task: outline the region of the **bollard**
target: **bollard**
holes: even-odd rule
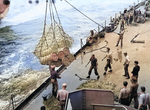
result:
[[[47,95],[45,94],[41,97],[43,97],[43,101],[47,101]]]

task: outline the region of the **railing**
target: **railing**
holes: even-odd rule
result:
[[[91,103],[92,109],[93,110],[128,110],[125,106],[121,105],[111,105],[101,104],[97,104]]]

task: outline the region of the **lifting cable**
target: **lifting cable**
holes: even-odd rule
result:
[[[61,30],[62,28],[63,30],[60,19],[56,8],[55,3],[54,6],[56,13],[59,23],[59,26],[60,26],[61,26]],[[59,30],[60,34],[64,37],[65,43],[66,48],[67,47],[67,43],[66,42],[65,37],[64,33],[65,35],[64,30],[62,34],[61,32],[60,27],[59,27]]]
[[[46,4],[45,17],[44,24],[43,35],[45,35],[45,31],[46,23],[47,12],[47,8],[48,0],[46,0]]]
[[[45,32],[46,24],[47,11],[48,0],[46,0],[46,4],[45,15],[44,26],[43,31],[43,35],[45,39],[46,42]],[[40,57],[41,55],[42,46],[41,47],[40,52]],[[44,42],[42,41],[41,45],[44,45],[43,44]],[[46,41],[47,46],[48,48],[48,45]],[[41,40],[42,40],[42,39],[41,38]]]
[[[59,45],[57,41],[55,35],[55,31],[54,33],[55,29],[55,25],[56,21],[55,21],[53,8],[52,4],[54,4],[54,1],[52,0],[52,3],[51,1],[51,0],[50,0],[49,5],[50,14],[51,18],[51,25],[53,32],[53,41],[54,39],[57,44],[57,45],[59,49]],[[54,42],[51,43],[51,44],[52,45]]]
[[[97,25],[102,27],[103,29],[104,27],[95,21],[93,20],[82,12],[75,7],[67,1],[65,0],[67,3],[79,12],[92,21],[97,24]]]

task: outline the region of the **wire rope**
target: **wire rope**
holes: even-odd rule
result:
[[[99,26],[101,26],[103,29],[104,27],[89,17],[82,12],[74,6],[67,1],[65,0],[67,3],[79,12],[86,17],[95,23]]]

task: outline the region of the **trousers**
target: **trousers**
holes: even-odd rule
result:
[[[107,59],[107,62],[105,67],[104,69],[106,72],[109,67],[111,69],[110,59]]]
[[[97,68],[96,66],[92,66],[91,64],[91,66],[88,73],[89,77],[91,74],[93,68],[94,70],[95,75],[98,75]]]
[[[52,94],[56,99],[58,88],[58,84],[57,80],[53,79],[51,79],[52,85]]]
[[[124,67],[125,74],[129,79],[129,75],[128,68],[129,64],[125,64]]]

